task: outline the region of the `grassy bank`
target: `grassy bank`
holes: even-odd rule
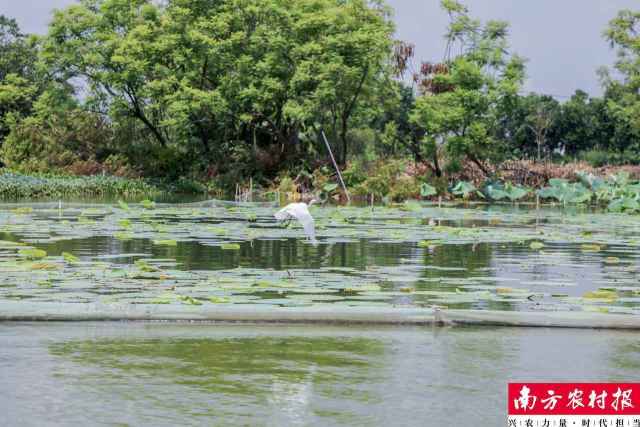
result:
[[[537,201],[566,204],[589,204],[607,207],[610,211],[640,213],[640,168],[636,166],[625,166],[594,168],[584,163],[559,164],[513,161],[491,169],[489,177],[472,164],[466,164],[460,171],[437,177],[426,166],[400,159],[370,162],[352,162],[341,172],[352,199],[364,202],[389,203],[410,200],[472,200],[488,202],[516,202]],[[10,172],[0,173],[0,198],[6,200],[56,198],[98,198],[105,197],[133,199],[138,198],[161,199],[167,196],[184,195],[188,197],[198,195],[206,197],[244,201],[265,199],[272,200],[279,196],[282,201],[297,201],[313,195],[324,200],[347,201],[336,175],[330,168],[323,166],[310,173],[306,172],[283,174],[272,180],[231,183],[223,177],[196,181],[184,178],[170,182],[157,181],[141,178],[127,178],[104,175],[81,176],[43,175],[28,175]]]
[[[98,197],[109,196],[130,198],[135,197],[151,197],[161,194],[165,191],[161,186],[155,185],[144,179],[132,179],[103,175],[91,176],[70,176],[26,175],[10,172],[0,173],[0,198],[6,200],[81,197]]]

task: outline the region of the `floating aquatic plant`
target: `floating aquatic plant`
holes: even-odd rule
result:
[[[41,259],[46,257],[47,255],[46,251],[40,249],[34,248],[30,248],[32,249],[23,249],[19,250],[18,254],[23,257],[30,260],[36,260]]]
[[[236,243],[226,243],[222,245],[221,244],[221,249],[224,250],[231,251],[240,250],[240,245]]]
[[[161,270],[157,267],[150,264],[146,261],[141,259],[135,261],[135,265],[141,270],[139,271],[148,272],[157,272]]]
[[[185,295],[181,295],[177,298],[185,304],[192,305],[201,305],[204,304],[200,301],[190,296]]]
[[[63,252],[62,255],[64,260],[69,263],[76,263],[80,261],[79,258],[70,253],[66,252]]]
[[[601,245],[595,244],[582,244],[581,247],[582,251],[589,252],[597,252],[601,250],[602,249]]]
[[[155,202],[151,201],[152,200],[145,199],[140,202],[140,205],[145,209],[152,210],[150,209],[155,209],[156,205]]]
[[[534,250],[539,250],[545,247],[544,243],[537,241],[535,241],[530,243],[529,247]]]
[[[231,211],[222,206],[157,206],[151,211],[136,203],[127,210],[109,207],[85,209],[68,205],[62,218],[54,205],[35,209],[29,215],[16,215],[0,208],[0,226],[4,241],[0,241],[0,300],[51,302],[116,302],[124,304],[258,304],[279,306],[331,304],[368,307],[397,306],[429,307],[434,304],[460,308],[563,310],[597,309],[638,311],[640,300],[636,263],[640,240],[640,225],[632,216],[591,213],[585,210],[542,208],[538,211],[497,205],[459,209],[422,202],[362,209],[355,207],[322,207],[313,211],[323,245],[317,248],[302,244],[298,228],[280,228],[268,221],[275,208],[268,206],[237,206]],[[107,239],[101,254],[79,260],[71,254],[73,241],[94,238]],[[25,244],[70,251],[59,258],[31,260],[19,253]],[[602,294],[592,298],[583,296],[589,287],[616,287],[617,299]],[[246,257],[212,251],[205,253],[207,246],[236,251],[250,238],[254,241],[246,246]],[[596,275],[586,284],[579,277],[585,263],[593,267]],[[162,241],[181,243],[179,252],[156,247]],[[209,263],[189,258],[191,247],[197,250]],[[583,244],[607,248],[606,254],[594,250],[582,250]],[[543,249],[533,243],[548,245],[550,249],[533,253],[522,248]],[[153,259],[159,251],[169,257],[175,253],[181,258]],[[246,221],[252,214],[262,220],[252,223]],[[49,281],[50,287],[36,286],[38,281]],[[267,258],[277,254],[277,262]]]
[[[164,240],[155,240],[153,241],[154,245],[167,246],[177,246],[177,242],[176,240],[172,240],[166,239]]]

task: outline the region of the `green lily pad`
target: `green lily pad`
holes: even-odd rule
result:
[[[229,251],[233,251],[240,250],[241,248],[240,244],[234,243],[228,243],[221,245],[221,249],[224,250]]]
[[[537,241],[533,241],[535,242],[531,242],[529,246],[531,250],[539,250],[545,247],[544,243]]]
[[[156,205],[155,202],[145,199],[140,202],[141,206],[145,209],[152,210],[150,209],[155,209]]]
[[[153,241],[154,245],[165,246],[177,246],[177,241],[173,240],[155,240]]]
[[[64,260],[69,263],[75,263],[80,261],[80,259],[72,254],[68,252],[63,252],[62,255]]]
[[[34,248],[32,249],[22,249],[17,253],[21,256],[31,260],[35,260],[45,258],[47,255],[46,251],[39,249]]]

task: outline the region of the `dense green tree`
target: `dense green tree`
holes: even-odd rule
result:
[[[414,127],[410,121],[410,114],[415,102],[415,95],[412,87],[400,81],[391,81],[375,105],[379,106],[380,111],[373,116],[373,120],[365,125],[376,132],[378,137],[376,141],[376,152],[382,156],[401,157],[413,154]]]
[[[507,50],[508,25],[504,22],[490,21],[483,25],[480,21],[471,18],[463,5],[456,1],[444,0],[441,5],[452,18],[447,35],[449,43],[448,52],[462,52],[439,65],[423,67],[422,87],[424,94],[417,99],[415,109],[412,115],[412,122],[424,129],[423,151],[431,162],[431,166],[437,175],[441,175],[441,166],[437,163],[442,148],[450,160],[454,164],[466,159],[473,161],[483,172],[488,173],[486,161],[498,161],[505,151],[496,135],[501,113],[505,105],[516,99],[524,77],[524,65],[520,57],[508,55]]]
[[[89,84],[89,103],[116,121],[132,117],[140,122],[160,146],[204,153],[204,157],[225,164],[232,152],[269,149],[277,164],[315,142],[319,129],[326,127],[332,136],[340,140],[341,160],[346,161],[349,127],[355,115],[386,77],[393,28],[384,7],[361,0],[316,0],[310,1],[258,0],[174,0],[162,7],[148,0],[82,0],[79,4],[60,11],[55,16],[44,44],[43,57],[56,74],[66,79],[80,77]]]
[[[617,59],[614,66],[621,79],[617,80],[611,77],[607,71],[603,71],[603,80],[606,92],[608,115],[614,124],[613,144],[619,151],[632,148],[640,152],[640,11],[622,10],[609,24],[604,33],[605,38],[610,42],[611,46],[617,50]]]
[[[556,139],[555,145],[564,149],[565,155],[576,155],[581,152],[594,149],[609,149],[611,126],[607,111],[606,102],[601,98],[593,98],[583,91],[578,90],[570,99],[561,105],[561,109],[555,121],[556,129],[555,135]]]
[[[43,85],[42,78],[38,79],[36,66],[37,58],[37,48],[35,39],[22,34],[15,20],[0,15],[0,145],[8,133],[10,124],[31,113],[33,103],[40,92]]]
[[[562,103],[550,96],[532,93],[518,98],[517,102],[503,114],[499,130],[500,136],[514,158],[535,157],[539,141],[544,158],[557,151],[572,159],[588,151],[609,152],[613,155],[634,148],[628,144],[632,139],[629,119],[621,114],[616,114],[616,103],[612,102],[611,93],[601,97],[591,97],[583,91],[578,90],[571,98]]]
[[[604,35],[618,53],[614,74],[602,70],[604,97],[592,97],[579,90],[565,103],[543,94],[520,95],[524,74],[524,60],[509,52],[507,23],[496,21],[482,22],[471,17],[466,7],[457,0],[441,0],[442,6],[451,19],[446,35],[445,57],[440,62],[423,62],[410,87],[405,74],[411,71],[414,46],[394,40],[389,9],[379,0],[83,0],[56,13],[45,37],[22,35],[15,21],[0,15],[0,156],[10,167],[26,171],[60,169],[90,173],[108,170],[130,175],[141,173],[166,177],[222,175],[235,182],[247,176],[272,177],[284,171],[313,168],[327,155],[320,131],[325,130],[338,161],[411,156],[416,163],[425,163],[437,177],[472,161],[486,174],[504,158],[547,158],[559,151],[572,158],[590,155],[601,163],[640,160],[640,12],[622,11],[611,21]]]
[[[559,102],[550,96],[531,93],[526,95],[511,98],[508,103],[499,103],[498,122],[495,134],[502,145],[507,148],[511,156],[517,158],[529,157],[533,158],[538,156],[538,147],[542,153],[548,153],[558,148],[557,129],[557,122],[561,107]]]
[[[0,15],[0,80],[4,80],[10,74],[18,75],[31,81],[35,80],[35,75],[36,71],[35,64],[37,59],[36,40],[32,37],[26,35],[22,33],[16,21],[3,15]]]

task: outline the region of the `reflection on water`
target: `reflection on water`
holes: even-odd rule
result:
[[[381,356],[383,347],[378,341],[362,338],[338,339],[328,337],[310,338],[299,337],[291,338],[256,337],[217,340],[201,339],[139,340],[135,341],[123,340],[73,341],[50,346],[50,350],[53,355],[69,357],[76,362],[86,364],[98,364],[105,368],[118,371],[147,373],[151,375],[161,371],[166,378],[179,380],[180,384],[201,387],[204,391],[214,393],[251,395],[260,400],[266,398],[274,386],[266,375],[273,376],[283,383],[308,383],[311,387],[330,382],[336,372],[340,372],[343,378],[348,377],[345,386],[372,376],[371,358]],[[358,394],[358,390],[350,390],[349,394],[354,397]]]
[[[370,209],[321,206],[314,211],[320,245],[310,245],[303,237],[301,228],[277,226],[273,217],[274,207],[265,205],[238,205],[209,202],[195,205],[160,205],[153,209],[100,205],[85,208],[77,206],[62,210],[39,208],[17,211],[11,206],[0,207],[0,241],[23,242],[45,250],[50,257],[35,265],[25,265],[15,247],[0,244],[0,270],[9,274],[0,277],[0,301],[150,304],[258,304],[305,307],[315,305],[445,307],[501,310],[596,311],[640,314],[640,289],[637,279],[640,268],[640,228],[631,215],[597,215],[577,208],[536,210],[515,206],[444,208],[422,205]],[[80,258],[82,263],[68,263],[60,256],[66,252]]]
[[[640,381],[640,347],[633,332],[532,329],[476,329],[386,328],[177,324],[104,323],[100,324],[51,324],[2,324],[0,333],[0,412],[6,425],[260,425],[271,426],[294,425],[412,426],[435,425],[503,425],[505,417],[507,381]]]
[[[347,267],[362,269],[372,265],[391,266],[399,265],[403,260],[415,256],[415,250],[409,246],[397,243],[388,243],[370,242],[364,239],[356,243],[340,243],[315,247],[297,239],[277,240],[256,240],[242,243],[240,251],[226,251],[216,246],[207,246],[194,242],[181,242],[175,247],[166,247],[153,245],[152,241],[145,239],[122,241],[108,237],[94,237],[85,239],[80,239],[43,243],[38,245],[52,255],[59,255],[63,252],[70,252],[83,257],[96,257],[107,254],[146,254],[154,258],[172,258],[179,262],[179,268],[185,270],[217,270],[241,267],[285,269],[333,267]],[[16,237],[0,233],[0,239],[9,240]],[[132,262],[125,257],[117,260],[121,262]]]
[[[60,255],[66,251],[88,259],[105,255],[138,254],[114,259],[113,262],[130,264],[142,256],[161,259],[175,259],[179,270],[226,270],[240,267],[284,270],[344,267],[364,271],[373,267],[394,268],[401,277],[397,286],[413,286],[418,290],[438,290],[453,291],[467,285],[518,287],[536,292],[580,296],[601,286],[636,286],[640,254],[613,246],[599,252],[585,252],[576,244],[548,244],[544,254],[533,253],[527,245],[509,243],[447,244],[423,249],[413,244],[380,242],[362,239],[356,242],[342,242],[314,247],[298,239],[274,240],[257,240],[242,242],[240,251],[227,251],[215,246],[208,246],[195,242],[179,242],[176,247],[159,246],[146,239],[120,241],[111,237],[93,237],[38,244],[51,255]],[[0,233],[0,240],[19,240],[16,236]],[[607,264],[607,258],[615,257],[617,264]],[[494,303],[493,308],[502,308]]]

